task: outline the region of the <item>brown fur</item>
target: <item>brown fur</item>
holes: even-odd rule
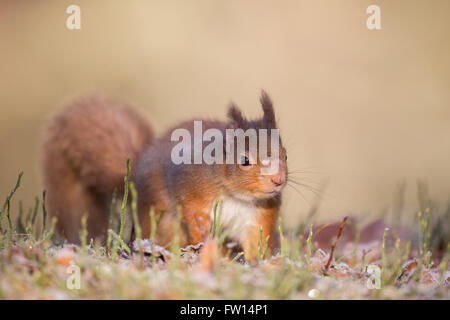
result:
[[[269,252],[273,245],[275,226],[281,203],[280,187],[274,194],[274,176],[264,176],[260,174],[260,163],[244,168],[238,164],[208,164],[176,165],[171,160],[171,149],[179,142],[172,142],[170,138],[174,128],[185,128],[193,134],[193,121],[186,121],[174,127],[155,140],[150,128],[130,109],[123,107],[110,108],[107,102],[92,99],[73,103],[54,118],[49,127],[49,135],[44,150],[44,180],[48,194],[50,214],[60,214],[59,230],[63,230],[70,241],[77,241],[81,214],[89,212],[89,236],[100,236],[106,229],[110,197],[114,188],[120,190],[125,172],[126,158],[131,158],[132,164],[131,180],[135,183],[138,193],[138,204],[139,218],[144,237],[150,237],[151,226],[150,211],[152,207],[159,222],[155,241],[162,246],[169,245],[173,239],[178,210],[181,209],[180,245],[195,244],[205,240],[210,233],[212,221],[210,215],[214,203],[220,196],[249,198],[253,206],[258,209],[257,227],[249,229],[241,246],[244,250],[246,259],[252,260],[256,258],[256,249],[259,243],[259,226],[263,227],[264,240],[269,235]],[[210,128],[217,128],[224,133],[227,128],[258,129],[268,129],[277,128],[273,107],[267,94],[263,92],[261,102],[264,114],[259,120],[247,120],[237,106],[231,105],[228,112],[229,121],[203,120],[203,132]],[[287,177],[286,150],[280,145],[281,171],[275,178],[284,183]]]

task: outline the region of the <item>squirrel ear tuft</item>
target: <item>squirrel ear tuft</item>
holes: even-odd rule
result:
[[[260,100],[264,114],[263,119],[264,123],[266,124],[268,128],[276,128],[276,123],[274,111],[273,104],[270,98],[267,93],[263,90],[262,89]]]
[[[233,103],[231,103],[228,110],[228,114],[227,114],[229,119],[232,123],[234,125],[238,127],[242,127],[245,124],[246,120],[242,114],[241,110]]]

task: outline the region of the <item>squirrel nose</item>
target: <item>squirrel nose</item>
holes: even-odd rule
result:
[[[277,186],[279,186],[283,184],[284,182],[284,180],[281,175],[276,175],[278,176],[275,176],[271,178],[271,182]]]

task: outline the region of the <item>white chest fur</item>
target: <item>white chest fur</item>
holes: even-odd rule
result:
[[[245,199],[240,199],[229,197],[225,197],[222,202],[220,202],[216,211],[216,222],[220,214],[220,221],[223,225],[224,231],[229,232],[229,238],[242,243],[246,234],[247,234],[246,230],[250,227],[257,225],[257,219],[259,212],[253,201]],[[211,219],[214,220],[214,209],[211,212]]]

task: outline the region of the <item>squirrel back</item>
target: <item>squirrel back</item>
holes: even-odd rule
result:
[[[44,188],[47,192],[47,205],[49,214],[58,216],[58,229],[72,242],[79,242],[79,235],[81,216],[88,213],[87,225],[90,237],[102,236],[106,231],[108,215],[113,191],[123,192],[123,179],[126,173],[126,161],[129,157],[132,167],[139,156],[154,140],[153,130],[146,121],[129,106],[98,97],[92,97],[74,100],[51,118],[46,129],[46,137],[43,147],[42,167]]]

